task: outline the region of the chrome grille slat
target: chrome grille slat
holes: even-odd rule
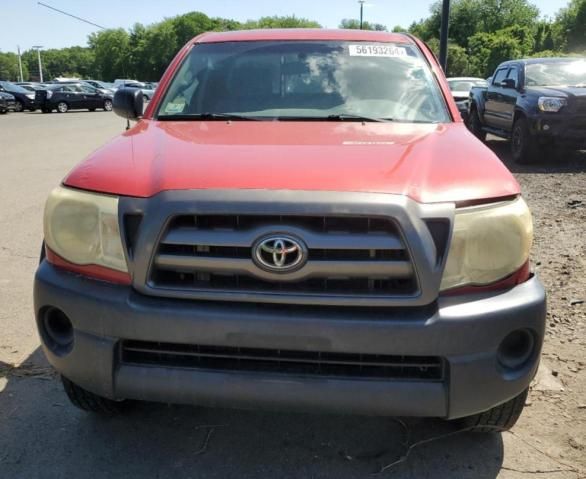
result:
[[[173,218],[162,235],[152,262],[149,285],[153,288],[181,291],[275,292],[291,294],[389,295],[402,296],[416,294],[417,284],[415,271],[406,246],[396,225],[390,218],[368,217],[322,216],[204,215],[181,215]],[[253,258],[255,242],[268,234],[284,234],[301,239],[307,248],[307,262],[299,269],[283,273],[262,269]]]

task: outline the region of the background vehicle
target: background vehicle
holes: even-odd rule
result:
[[[35,103],[35,93],[28,90],[20,86],[10,82],[4,81],[0,81],[0,92],[4,92],[9,93],[14,96],[15,100],[15,111],[20,112],[26,109],[30,111],[35,111],[37,107]]]
[[[447,79],[449,87],[464,121],[466,121],[468,113],[469,94],[471,89],[476,86],[480,87],[484,87],[488,86],[487,81],[481,78],[469,77],[453,77]]]
[[[103,93],[111,93],[112,95],[115,93],[116,89],[112,83],[109,83],[96,80],[83,80],[83,82],[97,89]]]
[[[487,133],[510,139],[513,157],[519,164],[538,160],[554,148],[559,152],[586,148],[586,58],[570,58],[529,59],[504,62],[497,68],[488,87],[473,87],[470,93],[470,100],[468,124],[471,131],[483,141]]]
[[[15,84],[20,86],[30,91],[34,92],[37,90],[46,88],[46,85],[41,83],[35,82],[15,82]]]
[[[106,111],[112,111],[112,95],[102,93],[89,85],[81,83],[65,83],[48,86],[46,90],[41,90],[36,92],[36,100],[43,113],[49,113],[56,109],[60,113],[64,113],[69,110],[86,109],[93,111],[97,109],[103,109]]]
[[[149,84],[141,82],[133,81],[125,81],[118,84],[118,88],[124,88],[122,87],[140,89],[143,95],[144,101],[149,101],[153,96],[156,90],[149,85]]]
[[[15,97],[8,93],[4,92],[0,92],[0,114],[4,114],[10,111],[14,111],[16,107],[15,101]]]
[[[35,278],[35,311],[43,348],[51,364],[62,374],[65,390],[73,403],[86,410],[115,412],[124,399],[240,406],[264,406],[388,415],[412,415],[462,420],[476,430],[507,430],[518,419],[539,360],[545,325],[545,294],[539,280],[530,273],[528,259],[532,238],[531,216],[515,180],[500,160],[465,128],[432,51],[409,35],[358,30],[276,29],[204,34],[187,43],[162,79],[163,95],[143,112],[143,94],[136,88],[119,88],[114,99],[116,114],[140,123],[101,148],[71,172],[50,195],[45,210],[45,253]]]

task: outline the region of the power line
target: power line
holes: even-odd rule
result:
[[[66,12],[41,2],[36,2],[40,5],[60,13],[81,21],[86,23],[97,27],[103,30],[107,30],[105,29],[107,28],[97,24],[82,18]]]

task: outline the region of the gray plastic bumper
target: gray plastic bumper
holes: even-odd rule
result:
[[[526,388],[536,371],[545,327],[545,292],[536,277],[507,291],[480,295],[443,297],[431,308],[413,308],[411,312],[359,308],[292,307],[222,302],[186,301],[148,297],[137,293],[132,288],[107,284],[58,270],[43,260],[36,274],[34,295],[36,316],[46,306],[61,308],[74,324],[74,347],[67,355],[56,355],[43,343],[43,348],[50,362],[59,372],[86,389],[107,397],[119,399],[128,398],[177,403],[190,403],[217,406],[290,408],[382,415],[426,416],[456,418],[486,410],[515,396]],[[438,355],[447,361],[449,372],[444,382],[330,378],[159,367],[121,363],[118,344],[120,339],[223,346],[399,355]],[[503,369],[497,361],[497,349],[503,338],[516,329],[531,329],[536,339],[536,349],[530,361],[514,372]]]

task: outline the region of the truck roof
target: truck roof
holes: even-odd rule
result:
[[[367,41],[382,42],[405,43],[414,43],[410,37],[405,34],[363,30],[345,29],[319,29],[271,29],[245,30],[222,32],[210,32],[204,33],[196,37],[191,41],[194,43],[210,43],[234,41],[254,41],[287,40],[326,40],[349,41]]]
[[[545,57],[543,58],[530,58],[514,60],[510,60],[502,63],[498,66],[503,66],[511,64],[516,64],[520,63],[525,64],[533,64],[554,63],[570,61],[575,60],[586,60],[586,57]]]

